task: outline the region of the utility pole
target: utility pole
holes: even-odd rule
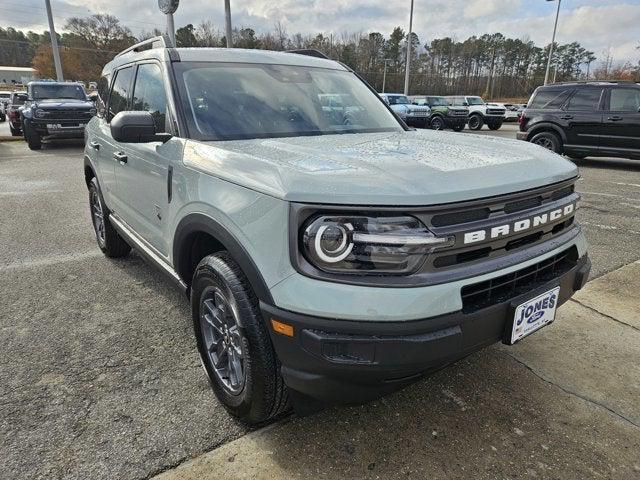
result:
[[[414,0],[411,0],[409,30],[407,38],[406,68],[405,72],[404,93],[406,95],[410,94],[409,93],[410,66],[412,43],[412,24],[413,16]]]
[[[226,48],[232,48],[232,30],[231,19],[230,4],[230,0],[225,0],[225,18],[226,40]]]
[[[55,68],[56,73],[57,81],[61,82],[64,81],[59,48],[58,49],[57,36],[55,30],[51,7],[50,0],[45,0],[49,26],[49,31],[50,35]]]
[[[549,48],[549,54],[547,66],[545,74],[544,85],[548,84],[549,77],[554,47],[556,33],[559,15],[561,4],[561,0],[557,0],[558,2],[557,9],[554,26],[552,40],[551,44]],[[552,0],[546,0],[549,1],[554,1]]]
[[[380,93],[385,93],[386,82],[387,68],[387,62],[391,60],[385,58],[384,61],[384,68],[383,77],[382,92]]]

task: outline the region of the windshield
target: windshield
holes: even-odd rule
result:
[[[449,102],[444,98],[446,97],[441,97],[435,96],[437,97],[428,97],[429,105],[432,106],[449,106]]]
[[[0,98],[4,98],[8,99],[10,95],[9,93],[0,93]]]
[[[11,100],[12,104],[15,105],[23,105],[27,99],[27,95],[25,94],[14,94]]]
[[[470,105],[484,105],[485,103],[481,97],[467,97],[467,103]]]
[[[395,95],[391,96],[387,96],[388,102],[390,105],[403,104],[410,104],[408,97],[400,95]]]
[[[186,115],[191,137],[204,140],[223,140],[351,133],[398,131],[403,129],[377,96],[351,72],[330,69],[268,64],[210,63],[182,62],[175,65],[183,108]]]
[[[82,86],[77,84],[58,84],[53,83],[49,84],[37,84],[32,86],[32,97],[34,100],[45,99],[71,99],[86,100],[86,95]]]

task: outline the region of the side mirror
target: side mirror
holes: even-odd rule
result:
[[[462,103],[462,106],[468,107],[469,105],[469,103],[465,101],[465,102]]]
[[[172,135],[165,133],[156,133],[155,123],[152,114],[146,111],[123,111],[115,115],[110,122],[110,129],[111,135],[115,141],[122,143],[146,143],[159,141],[164,143],[170,139]]]

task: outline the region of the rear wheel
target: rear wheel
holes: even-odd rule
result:
[[[255,424],[264,422],[286,411],[289,407],[288,394],[279,370],[280,366],[270,340],[268,332],[260,312],[257,299],[245,275],[227,252],[220,252],[201,259],[194,274],[191,291],[192,314],[198,349],[213,391],[229,413],[246,423]]]
[[[476,114],[471,116],[470,117],[468,123],[469,129],[472,130],[476,131],[481,129],[484,123],[483,119],[480,115]]]
[[[10,132],[12,136],[18,136],[22,135],[22,133],[20,129],[18,129],[14,128],[10,123]]]
[[[24,138],[27,142],[29,149],[34,150],[41,150],[41,138],[38,132],[32,128],[29,122],[25,121],[23,125]]]
[[[430,127],[435,130],[442,130],[444,127],[444,123],[443,119],[439,116],[436,116],[431,119],[430,123]]]
[[[546,131],[535,134],[530,141],[535,144],[543,147],[556,153],[561,153],[562,144],[560,139],[555,133]]]
[[[102,252],[108,257],[113,258],[117,258],[125,256],[130,252],[131,248],[129,244],[123,239],[115,229],[109,220],[110,213],[104,204],[97,180],[94,176],[89,183],[89,200],[91,212],[92,222],[98,245]]]

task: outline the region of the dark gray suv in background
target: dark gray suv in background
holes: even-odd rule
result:
[[[582,159],[588,156],[604,156],[640,159],[640,85],[633,82],[608,81],[606,82],[578,82],[554,84],[537,88],[520,118],[520,131],[517,138],[540,145],[557,153],[563,153],[575,159]]]

